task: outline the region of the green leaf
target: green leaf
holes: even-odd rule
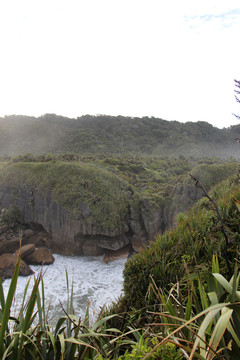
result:
[[[57,324],[55,328],[54,336],[56,337],[62,326],[66,320],[68,318],[65,316],[60,318],[59,317]]]
[[[2,358],[4,351],[4,337],[6,329],[7,329],[11,306],[12,306],[12,302],[16,289],[19,271],[20,263],[20,253],[18,257],[18,258],[13,274],[11,282],[9,288],[3,313],[2,321],[1,325],[0,334],[0,358]]]
[[[188,299],[186,307],[185,315],[185,319],[188,320],[189,320],[191,315],[192,309],[192,291],[189,295],[188,293]]]
[[[27,283],[25,287],[23,296],[22,303],[20,310],[19,317],[19,331],[21,328],[23,319],[24,307],[26,306],[24,306],[27,293],[28,287],[29,287],[30,279],[27,282]]]
[[[213,253],[212,264],[212,273],[219,273],[219,269],[218,256],[214,254]]]
[[[222,308],[218,308],[208,312],[201,325],[197,334],[197,337],[195,341],[190,355],[189,360],[192,360],[199,343],[201,339],[203,339],[205,336],[206,331],[208,327],[211,323],[213,319],[216,315],[221,309]]]
[[[208,353],[210,354],[211,350],[212,352],[211,348],[212,348],[214,352],[217,348],[225,332],[229,322],[232,315],[233,310],[229,309],[226,308],[225,312],[223,307],[222,314],[216,324],[213,331],[209,344],[209,348]]]
[[[232,294],[232,291],[233,289],[229,282],[220,274],[218,273],[213,273],[213,275],[225,290],[227,290],[229,294]]]
[[[239,284],[239,280],[240,272],[238,275],[238,269],[237,262],[235,262],[234,273],[234,274],[231,280],[230,281],[231,286],[232,284],[233,289],[231,297],[231,302],[234,303],[237,295],[238,298],[239,295],[237,291]]]
[[[66,339],[65,338],[65,342],[69,342],[74,344],[81,345],[91,348],[95,350],[97,350],[96,348],[85,342],[75,338],[71,337]]]
[[[210,300],[212,305],[215,305],[219,303],[218,298],[216,292],[210,292],[209,291],[208,296]]]
[[[33,318],[33,313],[37,298],[38,288],[41,277],[41,273],[35,280],[35,281],[27,306],[25,318],[23,320],[22,324],[21,335],[18,348],[18,354],[17,359],[19,359],[21,358],[23,342],[24,342],[24,337],[29,329],[32,323],[35,316]]]
[[[58,337],[60,341],[61,351],[61,355],[62,353],[61,359],[64,359],[65,345],[65,341],[63,333],[59,333],[61,334],[58,334]]]
[[[0,302],[2,309],[3,310],[4,310],[5,304],[5,300],[3,288],[2,282],[2,278],[0,276]]]
[[[98,321],[92,326],[92,330],[94,331],[99,327],[100,327],[104,324],[109,320],[112,319],[112,318],[118,316],[115,314],[111,315],[110,315],[103,318]]]
[[[53,347],[54,354],[55,356],[57,351],[56,348],[56,344],[55,339],[53,335],[50,331],[46,331],[46,333],[49,337]]]
[[[239,348],[240,348],[240,339],[233,327],[230,321],[227,326],[228,331],[229,331],[233,338]],[[233,318],[233,313],[232,316]]]
[[[202,308],[203,309],[209,308],[208,307],[209,305],[206,292],[204,289],[200,276],[199,274],[198,278],[199,290],[201,300]]]

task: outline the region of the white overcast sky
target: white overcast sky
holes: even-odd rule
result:
[[[138,116],[154,116],[169,120],[188,121],[207,121],[218,127],[226,127],[239,122],[231,113],[240,113],[240,105],[234,100],[234,79],[240,79],[240,0],[63,0],[0,0],[0,115],[18,114],[39,116],[49,112],[70,117],[76,117],[86,114],[100,114]]]

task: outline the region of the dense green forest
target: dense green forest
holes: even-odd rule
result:
[[[25,153],[44,154],[52,152],[57,153],[73,152],[83,154],[93,153],[118,154],[139,154],[167,156],[175,156],[184,155],[197,157],[212,156],[227,158],[231,156],[239,157],[238,147],[234,139],[240,137],[240,125],[224,129],[219,129],[206,122],[190,122],[182,123],[175,121],[168,121],[152,117],[134,118],[130,117],[101,115],[97,116],[85,115],[74,120],[53,114],[47,114],[38,118],[22,116],[6,116],[0,119],[0,153],[14,156]]]

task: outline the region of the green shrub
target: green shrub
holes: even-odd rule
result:
[[[3,222],[10,226],[13,226],[20,223],[21,221],[21,211],[16,206],[12,205],[3,213],[1,220]]]
[[[149,306],[154,306],[154,297],[149,288],[150,275],[152,276],[157,285],[164,289],[170,289],[172,285],[186,274],[185,266],[187,265],[190,272],[199,271],[206,276],[210,273],[211,267],[211,261],[213,253],[217,253],[219,256],[220,263],[223,274],[227,274],[228,270],[224,253],[225,245],[225,241],[221,232],[219,220],[209,201],[204,197],[195,207],[186,214],[179,217],[180,221],[176,228],[169,231],[160,236],[140,253],[135,255],[128,260],[125,266],[124,273],[124,289],[126,300],[132,308],[139,309]],[[212,190],[211,194],[217,202],[225,223],[226,230],[229,240],[228,254],[230,261],[233,261],[240,241],[240,220],[237,208],[232,197],[240,198],[240,190],[235,177],[218,185]]]

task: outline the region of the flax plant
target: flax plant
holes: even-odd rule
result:
[[[229,282],[219,273],[218,257],[213,255],[212,266],[212,275],[209,276],[208,287],[208,291],[206,291],[199,275],[197,278],[197,285],[192,276],[188,279],[189,291],[186,303],[182,302],[180,287],[176,296],[173,289],[167,294],[157,288],[156,284],[152,281],[151,285],[158,300],[161,305],[161,311],[152,313],[153,316],[156,321],[150,324],[148,328],[149,336],[153,337],[157,336],[158,342],[152,349],[143,359],[148,359],[159,348],[168,343],[174,344],[182,351],[182,357],[190,360],[195,359],[210,360],[223,358],[227,360],[240,358],[240,297],[239,284],[240,274],[236,263],[233,276]]]

